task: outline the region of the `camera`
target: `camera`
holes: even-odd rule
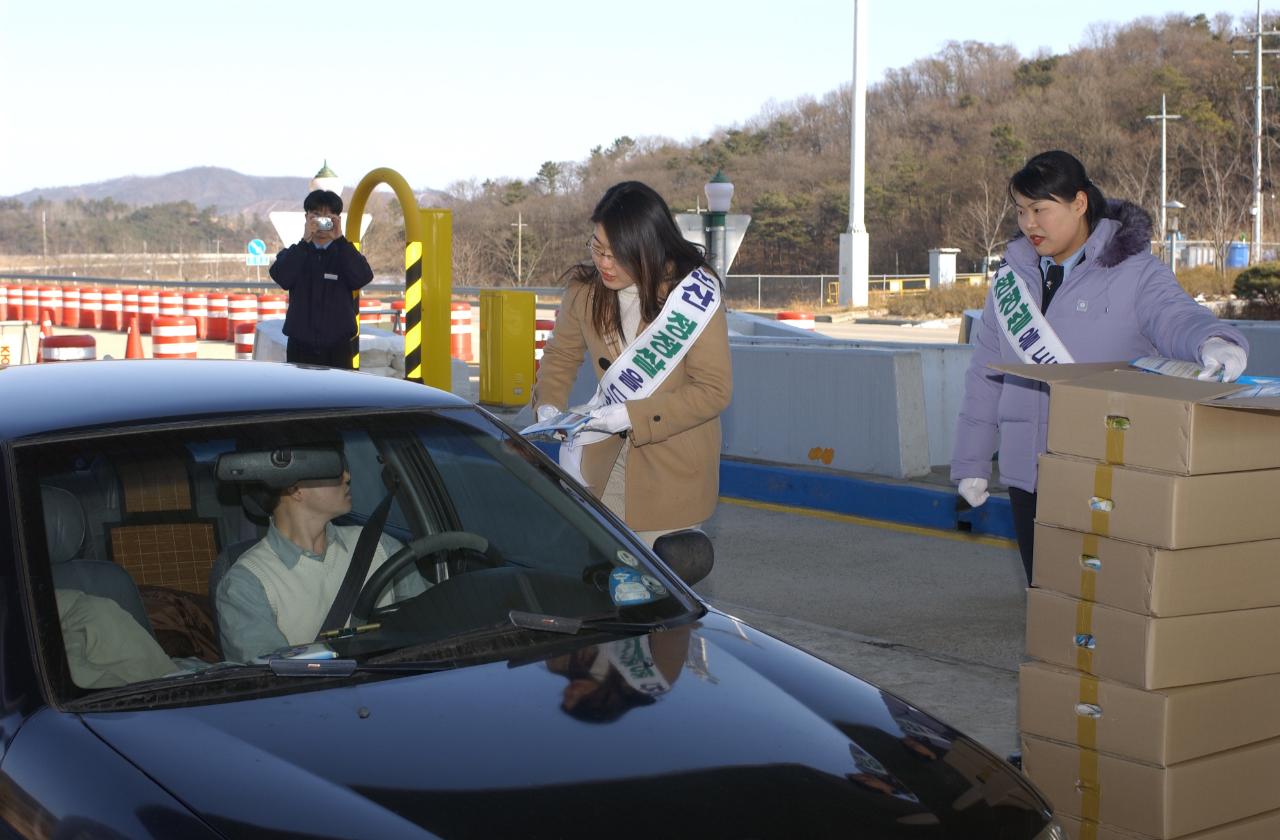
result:
[[[316,219],[316,229],[319,231],[331,231],[334,226],[334,220],[328,216],[323,216]]]

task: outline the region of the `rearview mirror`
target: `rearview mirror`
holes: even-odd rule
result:
[[[698,530],[688,529],[663,535],[654,542],[653,550],[679,578],[689,585],[693,585],[704,579],[712,570],[714,563],[714,552],[712,544],[706,534]]]
[[[218,479],[223,481],[252,482],[260,483],[274,490],[283,490],[303,480],[340,479],[345,469],[344,455],[339,451],[327,448],[291,448],[285,447],[270,450],[224,453],[218,457],[215,472]]]

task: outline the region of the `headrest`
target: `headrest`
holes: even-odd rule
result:
[[[62,488],[41,485],[45,529],[51,563],[61,563],[80,556],[84,544],[86,532],[86,519],[82,506],[72,493]]]

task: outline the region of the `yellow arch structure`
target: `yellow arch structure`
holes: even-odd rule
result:
[[[356,186],[348,208],[346,238],[360,249],[360,223],[369,197],[379,184],[388,184],[397,196],[405,222],[405,370],[407,379],[451,391],[450,324],[452,249],[451,210],[418,208],[416,197],[405,179],[396,171],[383,167],[370,171]],[[353,368],[359,368],[358,334],[353,354]],[[358,313],[359,292],[354,292],[352,301]]]

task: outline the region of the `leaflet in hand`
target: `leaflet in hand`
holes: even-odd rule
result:
[[[1199,379],[1206,369],[1197,363],[1160,357],[1142,357],[1130,363],[1133,367],[1159,374],[1184,378]],[[1240,376],[1234,383],[1246,387],[1218,398],[1224,400],[1257,397],[1280,396],[1280,377]],[[1222,370],[1219,366],[1210,377],[1204,377],[1211,381],[1222,381]]]
[[[545,420],[526,427],[520,431],[521,435],[526,437],[538,435],[547,436],[560,436],[569,437],[578,431],[591,419],[589,415],[572,411],[566,411]]]

